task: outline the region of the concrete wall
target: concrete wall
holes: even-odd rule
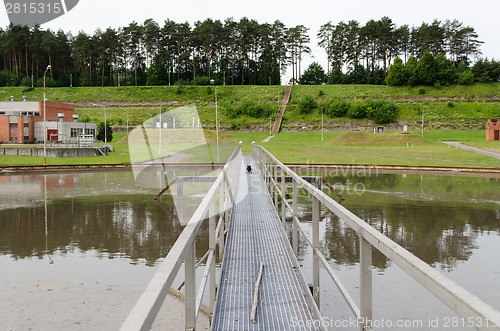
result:
[[[96,156],[101,155],[99,151],[95,148],[47,148],[47,157],[77,157]],[[43,157],[44,153],[43,148],[0,148],[0,155],[6,155],[15,156],[19,155],[26,156],[36,156]]]

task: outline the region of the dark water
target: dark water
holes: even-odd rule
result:
[[[500,261],[497,256],[500,251],[500,178],[404,174],[353,173],[345,174],[323,173],[324,178],[346,198],[344,206],[384,234],[496,309],[500,311]],[[431,295],[426,290],[378,251],[374,250],[373,258],[374,270],[374,316],[395,321],[411,321],[422,322],[422,327],[398,329],[419,329],[439,330],[448,329],[444,323],[457,316]],[[323,210],[323,218],[320,225],[322,250],[355,300],[359,297],[359,239],[356,233],[334,215]],[[338,321],[344,321],[351,316],[326,273],[322,277],[322,311]],[[311,275],[311,250],[302,242],[301,258],[306,270],[306,274]],[[311,219],[310,197],[302,191],[301,206],[304,219]],[[439,319],[439,326],[435,328],[427,327]],[[331,191],[323,190],[333,197],[339,200]],[[310,231],[310,222],[304,225]],[[452,329],[468,329],[457,326]]]
[[[137,183],[132,172],[125,171],[87,173],[16,175],[0,176],[0,271],[0,279],[79,279],[93,281],[126,282],[146,282],[154,275],[155,268],[167,254],[183,228],[170,195],[164,195],[158,202],[152,199],[166,183],[156,179],[158,189],[142,182]],[[201,257],[208,246],[205,233],[207,229],[203,226],[196,245]],[[152,176],[159,177],[155,171]]]
[[[147,283],[183,228],[171,195],[162,196],[159,203],[151,199],[166,185],[160,173],[153,173],[148,185],[136,182],[131,171],[109,171],[92,173],[0,175],[0,279],[63,279],[120,283]],[[495,308],[500,310],[500,187],[499,178],[432,175],[357,173],[324,173],[323,175],[346,199],[344,206],[395,241]],[[374,292],[375,314],[394,319],[421,319],[436,315],[442,319],[453,314],[419,285],[381,254],[374,251]],[[336,270],[353,297],[357,299],[359,288],[359,240],[357,235],[335,216],[323,210],[321,244],[323,251]],[[351,316],[326,275],[322,275],[322,310],[329,316],[340,319]],[[305,192],[301,192],[300,214],[306,228],[310,229],[311,210],[310,199]],[[310,275],[311,253],[304,241],[300,241],[300,258],[305,267],[305,274]],[[197,254],[200,258],[207,249],[206,228],[202,227],[197,243]],[[204,195],[185,188],[185,195],[199,199]]]

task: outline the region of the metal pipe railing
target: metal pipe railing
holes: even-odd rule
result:
[[[216,254],[216,245],[223,246],[225,234],[234,197],[238,176],[242,161],[241,144],[234,151],[210,189],[161,264],[157,271],[141,296],[134,306],[119,330],[126,331],[149,330],[153,324],[156,317],[183,263],[185,268],[185,330],[195,330],[196,322],[207,283],[209,287],[209,295],[210,307],[212,315],[215,302],[216,284],[215,262]],[[198,290],[196,290],[196,270],[195,239],[203,221],[208,217],[209,221],[209,251],[204,273]]]
[[[313,295],[317,304],[320,300],[319,281],[319,265],[322,264],[353,312],[359,320],[360,330],[369,330],[373,320],[372,293],[372,248],[377,249],[423,286],[436,297],[462,317],[472,326],[479,330],[500,330],[500,313],[446,277],[429,265],[387,237],[355,215],[319,189],[309,183],[282,163],[266,150],[260,146],[254,145],[252,151],[254,160],[258,162],[260,169],[271,195],[275,194],[275,204],[277,208],[277,195],[282,197],[283,206],[291,212],[293,225],[292,231],[293,251],[298,254],[298,231],[302,232],[308,244],[313,250]],[[360,309],[356,304],[336,275],[319,248],[319,225],[321,204],[335,214],[357,233],[360,239]],[[298,187],[304,189],[312,196],[312,240],[303,228],[297,214]],[[292,206],[285,200],[285,189],[283,185],[278,185],[277,176],[278,168],[286,175],[292,177],[293,187]]]

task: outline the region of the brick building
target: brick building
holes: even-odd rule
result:
[[[75,108],[73,104],[46,102],[46,123],[43,122],[44,118],[44,106],[43,101],[31,102],[26,101],[20,102],[15,102],[0,102],[0,141],[7,142],[25,143],[42,142],[45,138],[48,141],[54,141],[69,142],[76,141],[78,137],[84,135],[96,137],[97,125],[94,123],[85,123],[77,122],[78,115],[75,115]],[[46,138],[44,133],[45,129],[47,133]]]
[[[488,141],[492,141],[496,140],[496,141],[500,140],[500,118],[496,119],[489,119],[488,121],[488,125],[486,129],[486,140]]]

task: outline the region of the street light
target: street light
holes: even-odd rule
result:
[[[212,78],[210,81],[213,86],[214,84],[215,92],[215,97],[216,115],[216,132],[217,150],[217,160],[218,164],[220,162],[219,149],[219,135],[218,130],[219,132],[218,117],[218,109],[217,96],[217,92],[215,84],[215,82]]]
[[[124,110],[125,113],[126,111],[127,123],[126,131],[128,134],[129,129],[128,126],[129,128],[128,114],[128,110]]]
[[[105,117],[105,128],[104,126],[105,134],[105,145],[107,142],[107,115],[106,106],[104,103]]]
[[[322,120],[321,127],[321,134],[322,132],[321,139],[323,142],[324,138],[324,124],[323,126],[324,120],[324,112],[323,107],[321,107],[322,113],[322,117],[321,122]]]
[[[46,155],[47,157],[46,150],[47,128],[46,119],[46,74],[48,70],[51,70],[51,65],[48,65],[44,73],[43,80],[44,89],[43,96],[43,102],[44,122],[44,165],[47,165],[46,160]]]

